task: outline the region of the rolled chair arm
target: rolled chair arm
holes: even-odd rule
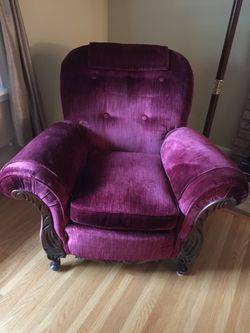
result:
[[[228,199],[233,198],[237,205],[244,200],[248,194],[248,184],[245,176],[233,162],[228,158],[214,145],[205,137],[190,128],[183,127],[174,130],[167,135],[161,147],[161,157],[163,166],[171,184],[174,193],[184,217],[179,230],[178,237],[182,240],[186,239],[191,230],[193,223],[200,212],[208,205],[220,199]]]
[[[87,146],[84,129],[81,125],[70,122],[61,122],[53,125],[41,133],[28,144],[0,170],[0,191],[7,196],[17,196],[18,191],[31,193],[48,207],[52,216],[55,231],[63,243],[66,248],[66,238],[64,230],[69,217],[69,200],[78,176],[85,164],[87,155]]]

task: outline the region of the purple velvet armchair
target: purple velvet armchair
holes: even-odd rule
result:
[[[65,121],[54,124],[31,141],[9,162],[0,170],[0,191],[7,196],[30,201],[38,207],[41,213],[41,242],[54,270],[59,270],[60,260],[68,254],[91,259],[131,261],[159,260],[173,257],[177,257],[177,274],[185,274],[189,263],[197,256],[202,240],[202,222],[209,212],[217,208],[235,205],[243,201],[248,193],[248,186],[244,175],[231,160],[226,157],[204,137],[186,126],[192,100],[193,76],[189,63],[183,56],[163,46],[143,45],[128,45],[109,43],[93,43],[72,50],[63,62],[61,72],[61,95]]]

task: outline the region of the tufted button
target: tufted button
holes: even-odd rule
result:
[[[148,118],[144,113],[141,118],[142,118],[143,121],[146,121]]]
[[[97,79],[97,75],[96,74],[92,74],[91,77],[92,80],[96,80]]]
[[[111,116],[107,113],[104,113],[103,116],[105,119],[109,119],[110,117]]]
[[[159,82],[161,82],[161,83],[165,81],[165,78],[163,77],[159,77]]]

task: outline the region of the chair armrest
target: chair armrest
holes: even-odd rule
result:
[[[0,191],[7,196],[11,196],[12,190],[20,190],[30,192],[35,195],[49,207],[53,218],[54,227],[58,235],[65,244],[65,234],[64,229],[68,219],[69,213],[69,200],[78,176],[85,164],[87,155],[87,146],[84,129],[81,125],[68,122],[61,122],[53,125],[41,133],[29,143],[0,170]]]
[[[248,184],[245,176],[233,162],[228,158],[214,145],[206,138],[192,129],[186,127],[182,127],[174,130],[167,135],[161,147],[161,157],[163,166],[168,177],[177,200],[181,211],[185,217],[179,235],[184,240],[191,229],[193,221],[202,209],[208,204],[218,199],[224,198],[225,199],[233,197],[236,200],[237,204],[243,201],[248,195]]]

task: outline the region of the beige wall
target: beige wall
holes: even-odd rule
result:
[[[59,94],[59,75],[61,62],[65,55],[73,48],[87,43],[90,41],[103,41],[107,40],[107,0],[20,0],[20,5],[31,49],[32,57],[40,89],[48,123],[51,123],[62,119],[62,115]]]
[[[190,126],[202,130],[219,59],[233,1],[223,0],[178,0],[174,1],[166,0],[109,0],[109,40],[118,42],[147,43],[164,44],[184,54],[190,61],[194,71],[195,79],[195,91],[192,114],[190,120]],[[223,91],[218,105],[211,135],[212,140],[217,144],[227,147],[231,147],[236,134],[248,91],[250,87],[250,1],[244,1],[225,80]]]

